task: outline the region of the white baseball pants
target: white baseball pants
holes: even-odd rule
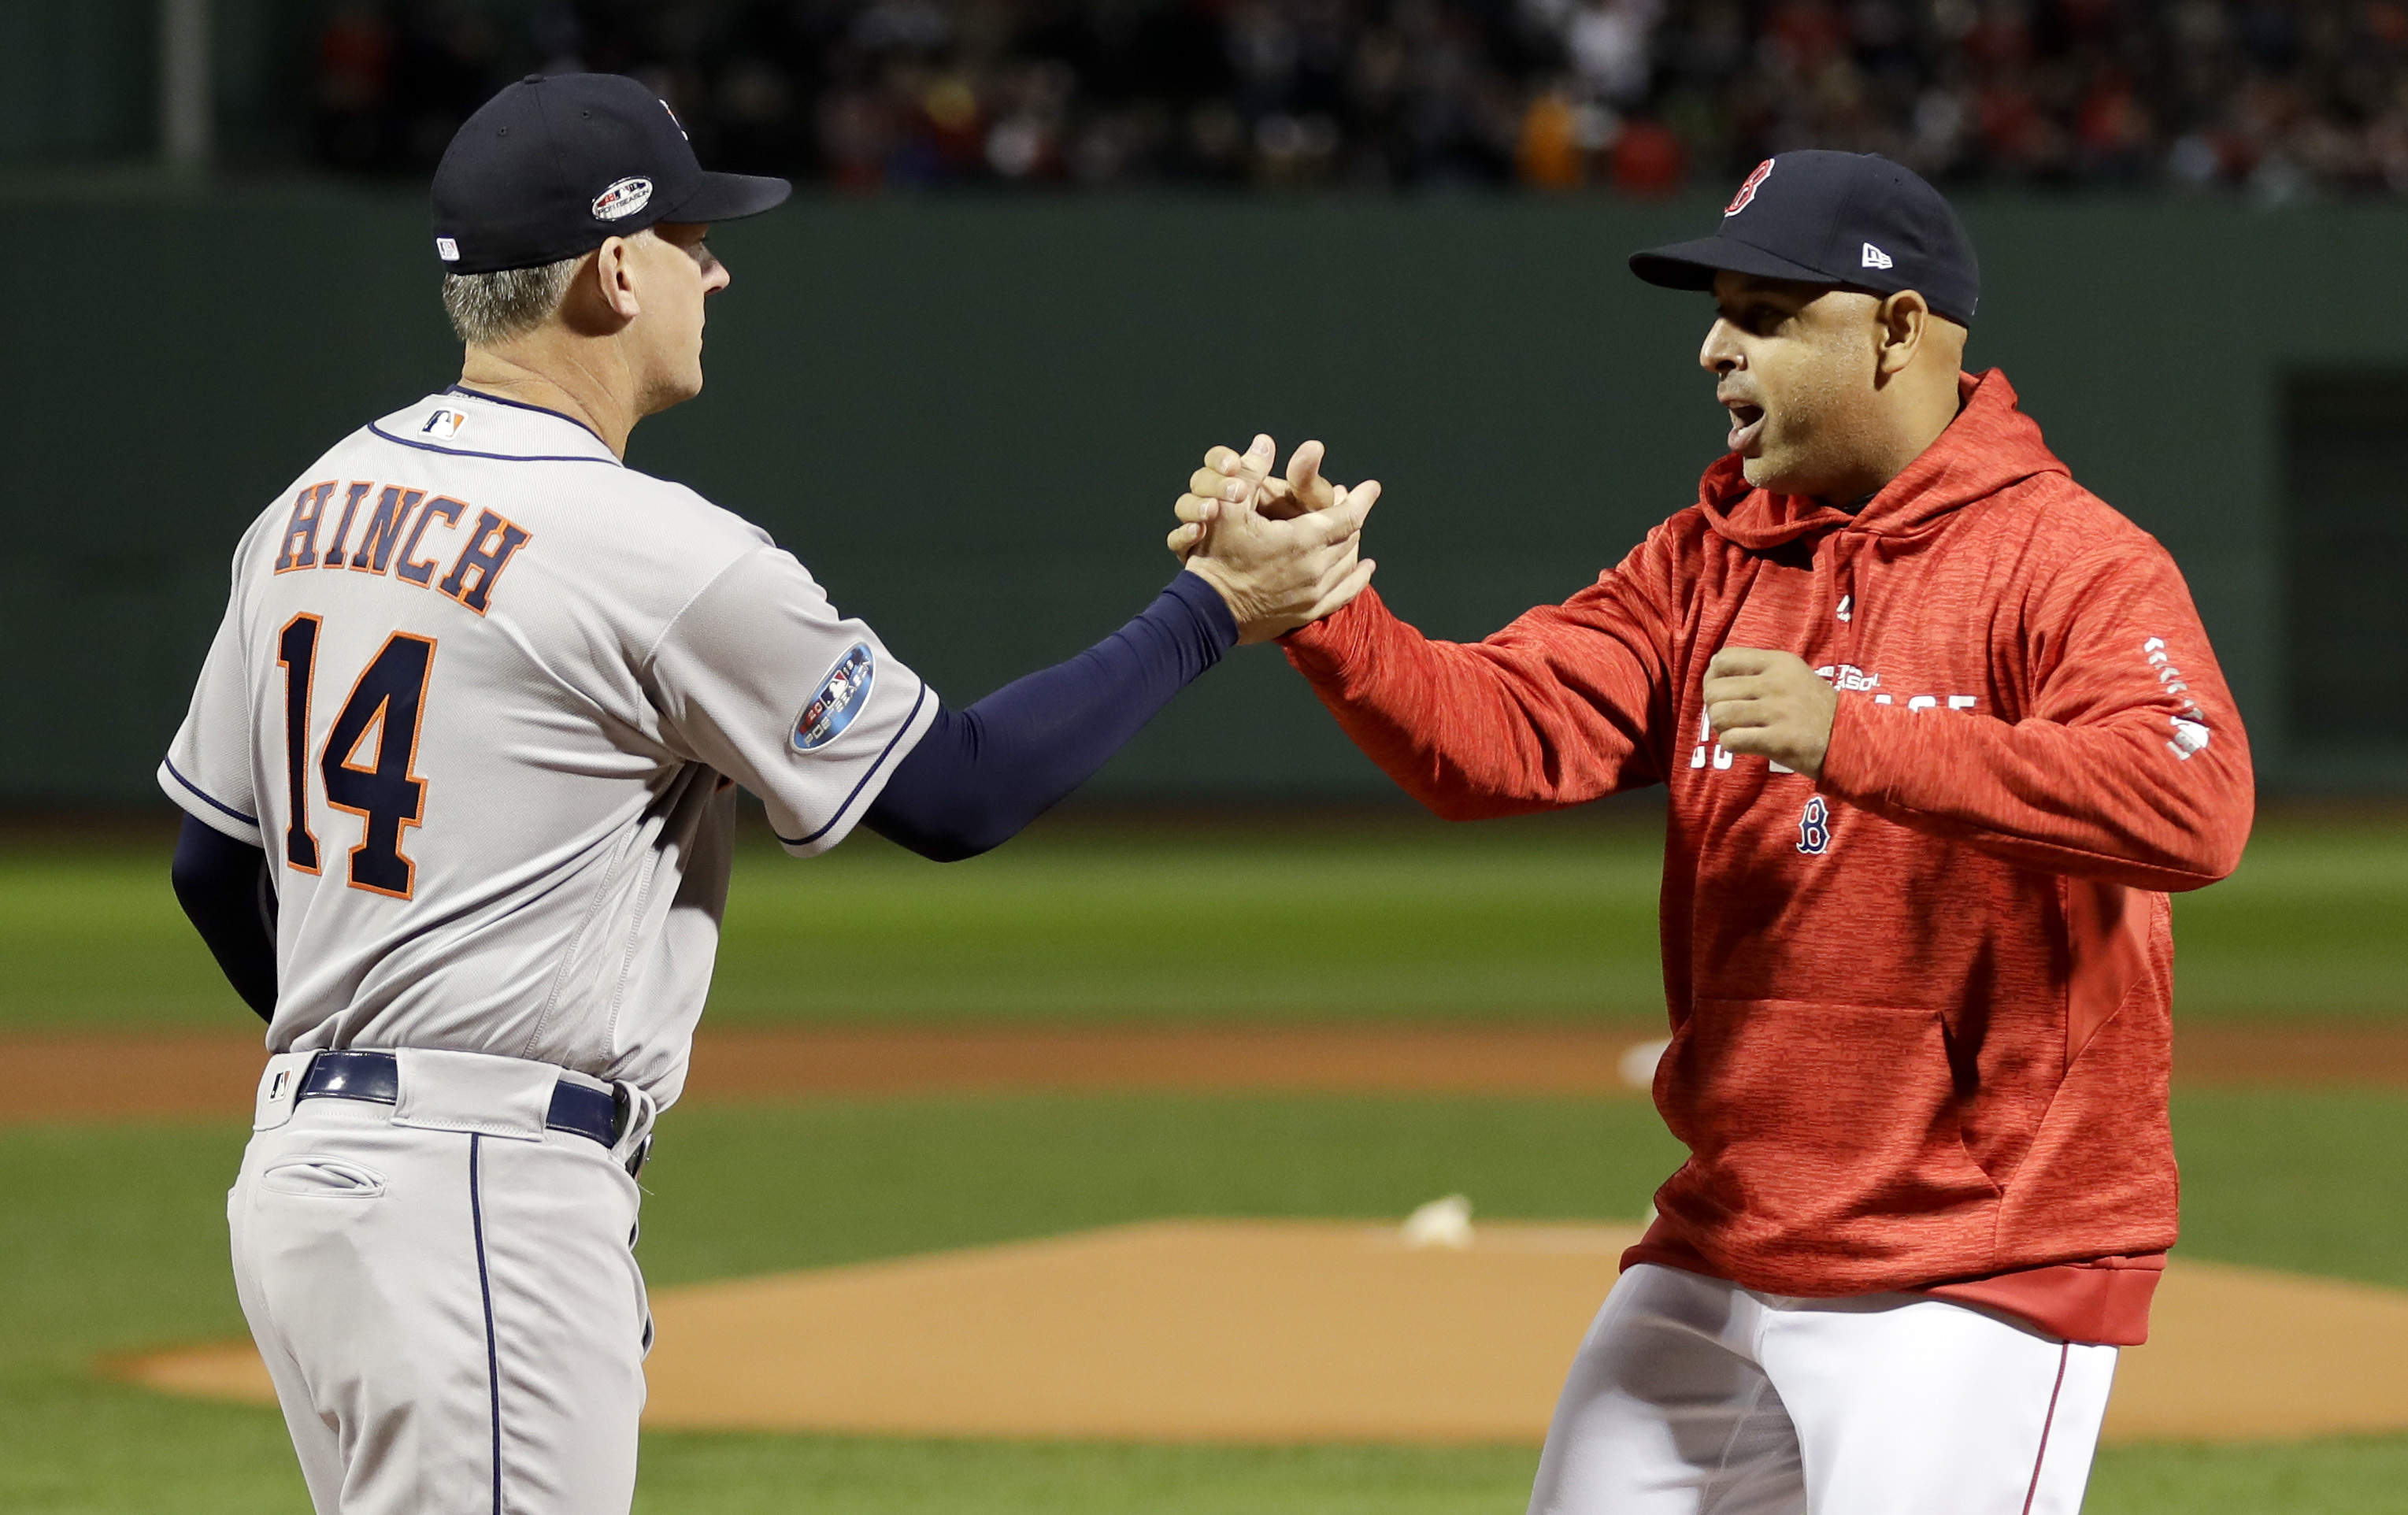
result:
[[[263,1078],[259,1114],[228,1208],[239,1300],[273,1379],[317,1515],[624,1515],[632,1500],[650,1325],[643,1282],[632,1252],[639,1194],[622,1160],[645,1132],[631,1130],[617,1154],[583,1136],[545,1129],[542,1114],[561,1069],[520,1060],[448,1052],[402,1051],[399,1104],[288,1097],[308,1054],[278,1056]]]
[[[2114,1347],[2065,1344],[1977,1309],[1904,1293],[1819,1300],[1772,1296],[1672,1268],[1641,1264],[1622,1274],[1580,1347],[1551,1424],[1529,1509],[1541,1515],[2077,1515],[2117,1360]]]

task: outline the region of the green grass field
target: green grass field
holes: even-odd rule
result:
[[[756,845],[740,857],[710,1010],[713,1024],[824,1022],[1369,1020],[1654,1022],[1663,1014],[1655,914],[1661,840],[1650,826],[1570,816],[1454,828],[1412,817],[1109,829],[1088,821],[1045,826],[988,857],[939,868],[866,835],[809,864]],[[2297,1014],[2408,1017],[2408,823],[2269,822],[2232,879],[2178,901],[2179,1008],[2184,1015],[2254,1018]],[[242,1012],[174,907],[165,882],[165,833],[101,848],[0,838],[0,1030],[240,1023]],[[820,975],[812,964],[877,964],[877,971]]]
[[[747,854],[713,1015],[723,1020],[1531,1019],[1655,1016],[1653,838],[1620,827],[1566,823],[1452,831],[1385,822],[1294,830],[1056,827],[981,863],[940,870],[865,844],[811,865]],[[646,1268],[663,1285],[1180,1215],[1398,1216],[1424,1198],[1462,1190],[1492,1219],[1635,1217],[1674,1155],[1652,1111],[1636,1100],[1029,1096],[679,1109],[647,1178]],[[234,1123],[11,1128],[0,1194],[0,1508],[14,1512],[302,1512],[307,1507],[273,1413],[179,1402],[94,1379],[95,1355],[241,1334],[223,1253],[222,1194],[245,1134]],[[905,1515],[1514,1515],[1527,1493],[1529,1450],[1215,1449],[683,1435],[647,1440],[645,1515],[809,1511]],[[2186,1093],[2177,1098],[2189,1254],[2408,1286],[2408,1094],[2338,1091]],[[2236,879],[2181,907],[2185,1017],[2408,1016],[2408,828],[2358,830],[2269,825]],[[93,850],[17,840],[0,850],[0,1032],[246,1024],[167,899],[155,838]],[[2117,1449],[2102,1456],[2089,1508],[2096,1515],[2372,1515],[2402,1508],[2408,1436],[2272,1447]],[[892,965],[890,981],[805,999],[796,966],[834,953]]]
[[[1492,1216],[1590,1219],[1637,1215],[1673,1153],[1650,1110],[1634,1101],[1035,1097],[825,1102],[790,1108],[695,1109],[676,1113],[648,1182],[645,1265],[659,1284],[898,1254],[1165,1215],[1398,1216],[1423,1198],[1460,1189]],[[176,1402],[90,1378],[93,1354],[241,1334],[222,1244],[222,1194],[245,1133],[230,1123],[18,1130],[0,1175],[0,1508],[27,1512],[301,1512],[306,1507],[273,1413]],[[1527,1489],[1528,1450],[1226,1450],[685,1435],[651,1437],[642,1509],[653,1515],[782,1511],[1101,1515],[1107,1512],[1389,1511],[1513,1515]],[[2408,1099],[2386,1094],[2220,1093],[2180,1100],[2194,1255],[2319,1269],[2408,1288]],[[2408,1474],[2408,1437],[2261,1449],[2123,1449],[2103,1457],[2091,1509],[2110,1515],[2205,1515],[2238,1510],[2356,1515],[2395,1510]]]

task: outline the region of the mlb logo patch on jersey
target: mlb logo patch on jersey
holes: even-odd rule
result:
[[[874,657],[867,643],[858,643],[836,663],[796,722],[790,739],[795,750],[807,753],[824,747],[850,726],[867,703],[874,676]]]
[[[466,414],[451,407],[437,407],[432,411],[420,427],[421,434],[438,440],[448,440],[456,437],[467,419]]]

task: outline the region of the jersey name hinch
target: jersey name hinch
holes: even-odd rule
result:
[[[515,554],[531,539],[531,533],[493,509],[478,510],[463,539],[460,525],[472,507],[466,502],[405,484],[353,480],[340,487],[342,503],[329,539],[325,536],[329,511],[339,486],[335,480],[304,485],[295,494],[272,569],[278,575],[309,569],[342,570],[382,575],[423,588],[431,587],[481,615],[487,613],[494,586]],[[449,568],[438,581],[439,557],[420,555],[431,529],[440,522],[442,536],[458,542]]]

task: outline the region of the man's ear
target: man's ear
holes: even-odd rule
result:
[[[622,323],[635,319],[641,310],[629,239],[612,236],[593,253],[592,288],[602,308]]]
[[[562,322],[573,332],[583,336],[608,336],[623,329],[638,311],[623,238],[612,237],[582,259],[571,278],[561,306]]]
[[[1914,360],[1927,334],[1931,311],[1920,293],[1910,290],[1888,295],[1877,308],[1878,372],[1885,378],[1903,371]]]

